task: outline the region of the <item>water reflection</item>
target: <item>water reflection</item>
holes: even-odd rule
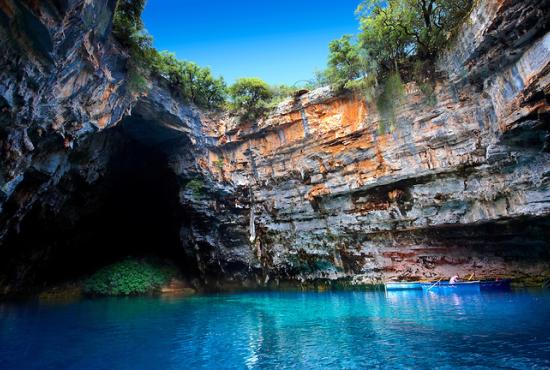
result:
[[[550,306],[550,294],[427,294],[420,291],[400,291],[383,293],[362,292],[296,293],[260,293],[187,298],[167,301],[156,299],[113,299],[83,302],[62,306],[0,306],[0,369],[36,369],[69,367],[79,369],[114,368],[120,369],[263,368],[407,368],[433,367],[438,364],[454,367],[469,367],[485,364],[490,368],[521,364],[520,368],[550,366],[550,325],[546,319]]]

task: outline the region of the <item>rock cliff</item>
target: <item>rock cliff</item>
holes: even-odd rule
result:
[[[204,112],[180,100],[162,80],[150,81],[147,93],[135,95],[127,87],[126,53],[110,36],[114,0],[34,1],[0,0],[0,77],[0,261],[2,290],[8,293],[36,284],[83,274],[111,259],[133,253],[161,254],[178,260],[196,285],[232,287],[297,282],[377,283],[390,278],[412,279],[442,277],[454,273],[523,278],[548,276],[550,269],[550,152],[548,111],[550,46],[548,1],[482,1],[439,62],[434,97],[426,97],[416,85],[409,83],[392,120],[360,96],[334,94],[328,87],[304,93],[285,102],[264,120],[248,123],[224,113]]]

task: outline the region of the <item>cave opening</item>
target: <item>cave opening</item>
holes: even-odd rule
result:
[[[99,208],[82,220],[82,229],[87,238],[88,250],[97,250],[96,256],[90,256],[94,268],[131,256],[136,257],[156,257],[180,262],[185,258],[179,239],[180,221],[183,214],[179,206],[178,192],[179,192],[178,180],[167,164],[166,155],[156,148],[142,143],[134,139],[125,137],[124,145],[112,158],[99,194]],[[124,126],[118,129],[124,134]]]
[[[127,118],[117,127],[109,129],[90,138],[93,142],[85,144],[83,149],[71,155],[71,163],[80,163],[87,167],[94,167],[93,152],[107,157],[104,166],[95,164],[101,169],[100,179],[90,184],[74,169],[68,172],[51,193],[42,196],[25,218],[9,235],[2,253],[3,286],[11,286],[14,291],[42,288],[85,278],[102,267],[131,257],[176,266],[184,278],[193,278],[198,274],[196,261],[182,244],[182,228],[189,220],[190,212],[182,206],[179,197],[181,181],[169,164],[169,148],[185,144],[186,136],[167,136],[167,129],[144,119],[136,115]],[[23,185],[35,181],[39,183],[40,175],[30,173]],[[63,198],[61,207],[52,204],[52,199]]]

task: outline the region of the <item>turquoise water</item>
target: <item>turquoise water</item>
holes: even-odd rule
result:
[[[533,292],[479,293],[462,295],[413,292],[384,293],[380,292],[278,293],[255,293],[207,296],[178,299],[140,298],[88,300],[66,305],[22,304],[0,305],[0,369],[138,369],[293,368],[297,369],[432,368],[448,369],[467,368],[507,369],[550,368],[550,291]]]

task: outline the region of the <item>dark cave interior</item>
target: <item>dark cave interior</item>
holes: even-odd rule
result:
[[[167,156],[155,138],[162,137],[164,128],[152,125],[148,122],[131,116],[118,127],[102,132],[103,138],[96,137],[92,140],[103,140],[111,145],[105,146],[109,156],[102,177],[92,184],[88,184],[74,171],[68,172],[53,190],[42,196],[19,225],[10,232],[1,253],[0,268],[0,282],[14,290],[38,289],[87,276],[103,266],[122,260],[127,257],[148,258],[174,264],[187,276],[196,275],[196,262],[186,254],[180,240],[181,226],[190,215],[179,203],[179,179],[168,166]],[[33,189],[32,183],[40,184],[40,175],[29,173],[21,185],[21,189]],[[64,199],[60,208],[51,205],[59,198]],[[156,143],[151,146],[147,138]]]

